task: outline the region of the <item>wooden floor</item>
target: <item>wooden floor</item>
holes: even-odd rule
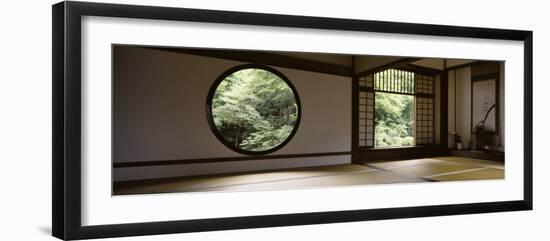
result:
[[[318,167],[298,168],[290,170],[234,174],[189,177],[147,181],[136,181],[120,183],[115,183],[113,190],[113,195],[180,192],[231,191],[252,191],[308,188],[357,185],[428,182],[445,181],[454,181],[500,179],[504,179],[504,163],[459,157],[438,157],[432,158],[385,162],[362,164],[349,164]]]

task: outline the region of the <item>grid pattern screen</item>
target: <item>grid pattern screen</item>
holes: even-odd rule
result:
[[[408,71],[396,69],[390,69],[359,77],[358,80],[359,89],[358,108],[358,130],[359,147],[370,148],[375,147],[375,136],[376,102],[375,93],[386,93],[407,95],[414,97],[414,145],[429,145],[434,144],[434,75],[424,75]]]

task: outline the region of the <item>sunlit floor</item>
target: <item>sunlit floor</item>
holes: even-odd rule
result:
[[[113,195],[155,193],[183,192],[226,191],[250,191],[307,188],[321,187],[378,184],[450,181],[504,179],[504,163],[459,157],[438,157],[432,158],[361,164],[348,164],[318,167],[298,168],[289,170],[257,172],[251,173],[174,178],[162,180],[146,181],[137,181],[118,183],[114,185]]]

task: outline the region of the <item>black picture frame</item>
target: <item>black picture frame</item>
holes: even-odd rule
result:
[[[329,18],[191,9],[82,2],[68,2],[54,4],[52,10],[52,22],[53,26],[52,39],[53,118],[52,183],[52,235],[65,240],[190,232],[315,224],[405,218],[525,210],[531,210],[533,202],[532,181],[532,90],[533,56],[532,31],[527,31],[451,26]],[[523,41],[524,47],[524,191],[523,199],[494,202],[374,209],[257,216],[154,222],[140,222],[125,224],[86,226],[81,225],[81,107],[81,20],[82,16],[95,16],[148,19],[271,26],[386,33],[458,37]]]

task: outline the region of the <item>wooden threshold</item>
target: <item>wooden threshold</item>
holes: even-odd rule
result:
[[[505,161],[505,156],[504,152],[487,152],[481,151],[461,150],[451,150],[451,155],[461,157],[472,158],[477,159],[494,161],[503,162]]]

